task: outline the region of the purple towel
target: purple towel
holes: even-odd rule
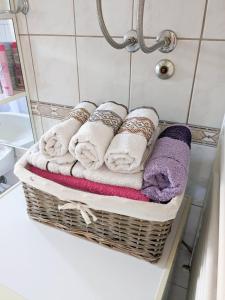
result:
[[[167,202],[171,199],[177,195],[181,194],[184,190],[187,182],[188,175],[188,171],[190,159],[190,140],[191,135],[190,131],[187,127],[183,126],[178,126],[181,128],[176,128],[178,134],[174,136],[174,130],[169,130],[168,136],[170,136],[173,131],[173,138],[167,137],[167,133],[162,133],[157,141],[153,152],[147,163],[144,173],[144,179],[142,188],[142,192],[147,196],[153,200],[159,202]],[[185,130],[186,138],[179,138]],[[189,133],[188,135],[186,129],[188,129]]]

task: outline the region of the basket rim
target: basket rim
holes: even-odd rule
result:
[[[23,182],[35,188],[52,195],[55,196],[61,200],[67,202],[76,201],[85,203],[89,207],[96,210],[101,210],[145,220],[150,221],[156,221],[163,222],[175,219],[178,211],[184,198],[184,193],[173,198],[169,203],[165,204],[132,200],[116,196],[106,196],[73,189],[43,178],[33,173],[26,169],[27,162],[25,154],[19,159],[14,168],[14,174]]]

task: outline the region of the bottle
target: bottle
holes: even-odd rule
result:
[[[13,90],[16,90],[17,88],[16,84],[15,71],[15,67],[13,54],[13,50],[11,46],[11,42],[2,42],[2,43],[5,47],[5,49],[7,57],[8,66],[10,74],[11,82],[12,82]]]
[[[24,82],[22,72],[20,61],[19,55],[17,47],[17,43],[16,42],[12,42],[11,45],[11,47],[13,51],[14,64],[15,76],[16,82],[16,86],[18,90],[24,90]]]
[[[9,96],[13,95],[13,89],[8,66],[7,57],[5,49],[5,46],[2,44],[0,44],[0,79],[4,96]]]

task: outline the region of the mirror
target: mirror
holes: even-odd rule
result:
[[[23,77],[21,64],[22,62],[19,55],[18,46],[18,42],[16,38],[12,19],[0,19],[0,195],[17,182],[18,180],[13,173],[14,165],[16,161],[34,142],[34,140],[31,123],[31,118],[29,114],[28,100]]]
[[[31,123],[27,101],[24,80],[22,72],[21,61],[18,50],[18,45],[16,39],[12,19],[2,19],[0,22],[0,143],[22,148],[29,148],[34,142]]]

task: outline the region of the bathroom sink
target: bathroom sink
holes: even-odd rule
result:
[[[0,112],[0,143],[8,144],[19,147],[27,147],[31,145],[33,141],[33,136],[29,117],[28,115],[20,113],[2,112]]]
[[[0,145],[0,176],[2,176],[9,172],[9,171],[13,169],[14,165],[14,153],[13,148],[4,145]]]

